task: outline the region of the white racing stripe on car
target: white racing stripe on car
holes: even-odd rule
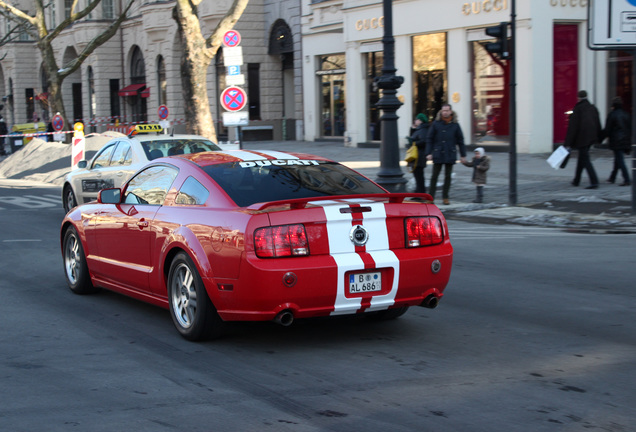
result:
[[[299,159],[299,158],[290,154],[282,152],[274,151],[266,150],[268,151],[256,151],[259,152],[257,153],[264,154],[273,158],[274,159],[284,160],[295,159]]]
[[[267,160],[267,158],[263,156],[247,151],[236,150],[231,151],[220,151],[216,152],[219,153],[234,157],[243,161]]]
[[[364,263],[350,239],[349,234],[352,228],[352,213],[340,213],[340,208],[346,204],[336,205],[331,205],[325,202],[313,202],[311,203],[323,207],[327,222],[326,226],[328,234],[329,252],[336,262],[338,270],[337,293],[332,315],[348,314],[355,313],[361,306],[362,297],[347,298],[345,292],[349,288],[344,275],[349,271],[364,270]],[[376,268],[393,267],[395,276],[390,292],[384,295],[372,296],[370,310],[377,310],[386,309],[393,305],[399,282],[399,261],[394,253],[389,250],[388,234],[386,224],[386,216],[385,205],[381,203],[375,203],[370,205],[372,211],[363,213],[363,225],[369,232],[369,240],[366,246],[368,252],[374,261]]]
[[[386,211],[385,204],[381,203],[375,203],[370,205],[372,211],[364,214],[363,225],[369,232],[369,239],[366,245],[366,249],[373,259],[377,268],[387,268],[392,267],[395,275],[391,289],[386,295],[376,295],[372,297],[371,304],[369,311],[385,309],[393,305],[397,291],[399,279],[399,261],[394,252],[389,249],[389,235],[386,223]]]

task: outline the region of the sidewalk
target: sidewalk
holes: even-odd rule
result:
[[[632,215],[632,187],[620,187],[623,178],[619,175],[616,184],[605,183],[613,164],[613,155],[610,150],[593,148],[590,155],[601,184],[597,190],[586,190],[589,181],[584,171],[580,187],[571,186],[576,164],[576,154],[571,158],[566,168],[557,170],[550,167],[546,161],[549,154],[517,154],[517,205],[509,206],[509,154],[505,152],[490,152],[491,162],[483,205],[471,203],[475,196],[475,185],[471,183],[472,169],[457,163],[453,171],[454,175],[450,195],[450,205],[442,205],[440,196],[436,202],[448,219],[470,220],[491,223],[509,223],[562,228],[576,230],[589,230],[609,232],[636,232],[636,215]],[[318,142],[288,141],[282,142],[261,141],[243,143],[243,149],[262,149],[315,154],[338,161],[376,181],[380,166],[378,148],[358,148],[344,147],[341,142]],[[414,190],[414,179],[403,165],[404,178],[408,180],[407,190]],[[428,186],[432,169],[430,162],[424,172]],[[406,150],[401,149],[401,158]]]
[[[613,154],[607,149],[591,149],[591,157],[601,183],[597,190],[585,190],[589,180],[584,172],[580,187],[570,186],[576,164],[576,155],[572,157],[565,169],[555,170],[545,162],[549,154],[517,154],[517,205],[509,206],[509,155],[505,146],[498,146],[497,151],[487,151],[492,160],[483,204],[471,203],[475,196],[475,185],[471,183],[472,169],[456,163],[453,172],[453,179],[450,195],[450,205],[443,205],[439,195],[437,203],[447,218],[499,224],[504,223],[552,227],[563,229],[602,232],[636,232],[636,215],[632,215],[632,187],[619,187],[622,177],[617,178],[617,184],[605,184],[613,164]],[[68,169],[69,146],[42,141],[19,151],[20,156],[8,165],[0,164],[0,178],[46,182],[52,185],[59,185]],[[359,148],[345,147],[342,142],[269,141],[243,142],[243,149],[258,149],[315,154],[343,163],[376,181],[380,166],[380,148]],[[414,190],[414,179],[403,164],[404,179],[408,180],[407,191]],[[432,170],[431,164],[425,169],[425,177],[428,184]],[[99,149],[110,137],[94,142]],[[404,157],[405,149],[400,149],[400,158]],[[626,162],[631,168],[631,159]],[[467,156],[472,159],[472,151]],[[437,191],[441,194],[441,184]]]

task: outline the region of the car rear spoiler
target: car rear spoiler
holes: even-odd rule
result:
[[[302,198],[256,203],[247,207],[248,210],[253,210],[257,211],[272,207],[286,205],[290,205],[291,209],[301,209],[306,207],[309,202],[335,200],[349,200],[353,199],[358,200],[368,199],[381,200],[388,200],[389,203],[401,203],[408,198],[414,198],[418,201],[428,201],[432,202],[433,198],[430,194],[422,193],[376,193],[372,194],[362,194],[344,195],[326,196]]]

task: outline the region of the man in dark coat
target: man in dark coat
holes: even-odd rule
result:
[[[456,162],[457,158],[457,146],[461,155],[461,162],[466,162],[466,152],[463,134],[456,115],[449,104],[444,104],[429,129],[426,150],[427,159],[433,161],[433,170],[430,184],[429,193],[434,197],[436,190],[437,180],[442,167],[445,167],[445,172],[443,188],[443,204],[450,204],[449,199],[449,192],[451,184],[451,178],[453,166]]]
[[[5,135],[9,132],[8,131],[6,124],[3,117],[1,115],[0,117],[0,135]],[[0,156],[6,156],[5,145],[5,139],[4,137],[0,137]]]
[[[428,118],[424,113],[419,113],[414,121],[413,128],[409,141],[416,145],[418,152],[418,159],[414,162],[413,173],[416,184],[415,193],[426,193],[426,189],[424,177],[424,171],[427,161],[426,156],[426,141],[429,128]]]
[[[631,185],[629,174],[624,158],[624,154],[630,152],[631,148],[631,120],[630,116],[622,107],[622,99],[619,97],[615,97],[612,102],[612,109],[607,117],[605,129],[603,131],[603,137],[609,137],[609,148],[614,152],[614,164],[608,182],[613,184],[620,169],[623,177],[623,182],[619,186],[627,186]]]
[[[590,185],[585,189],[596,189],[599,185],[599,181],[589,156],[589,149],[592,145],[600,142],[602,131],[598,109],[587,100],[587,93],[584,89],[578,92],[578,101],[574,108],[569,120],[564,147],[578,150],[578,159],[574,178],[572,182],[572,186],[578,186],[580,182],[583,169],[586,170],[590,179]]]

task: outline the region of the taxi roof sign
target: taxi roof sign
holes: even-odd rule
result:
[[[143,133],[162,132],[164,128],[159,124],[139,124],[130,128],[128,136],[131,137],[139,133]]]

